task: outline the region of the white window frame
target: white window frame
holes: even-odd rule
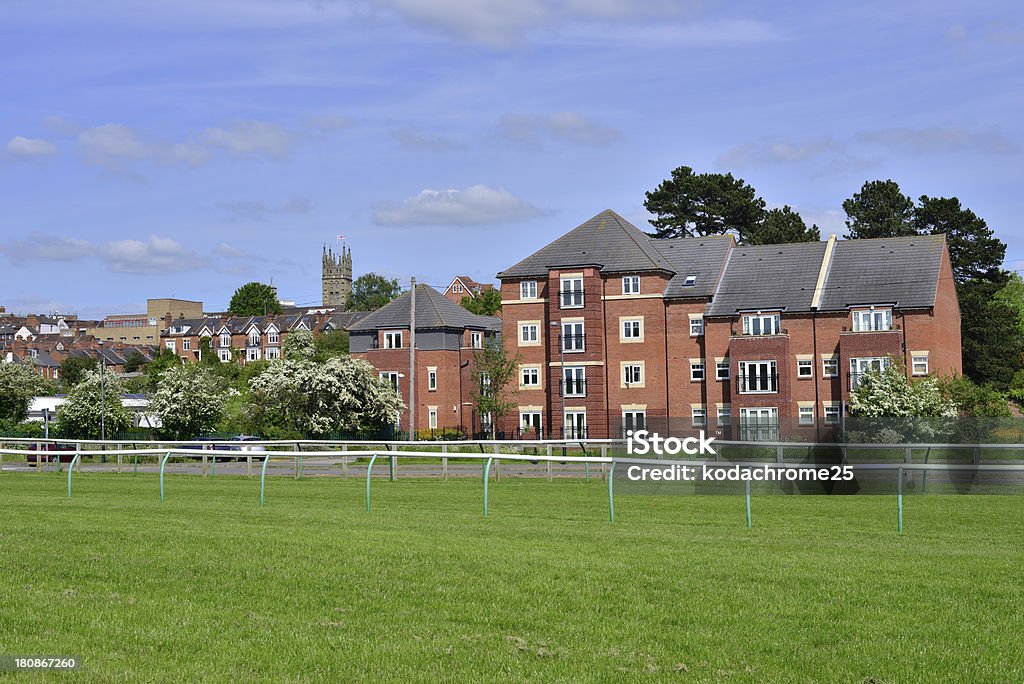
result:
[[[185,351],[190,351],[191,349],[191,342],[190,338],[183,338],[182,341],[182,350]]]
[[[702,361],[698,362],[692,360],[690,363],[690,378],[691,382],[703,382],[706,378],[706,363]]]
[[[399,349],[403,347],[403,331],[399,330],[397,331],[384,331],[383,335],[384,341],[383,349]]]
[[[911,362],[912,376],[918,377],[921,376],[927,376],[929,373],[929,354],[911,354]]]
[[[540,368],[533,366],[522,366],[520,369],[520,387],[525,388],[538,388],[541,386],[540,379]]]
[[[379,378],[387,380],[391,385],[397,394],[401,394],[400,379],[401,381],[400,373],[396,371],[379,371]]]
[[[690,337],[698,337],[704,335],[704,322],[703,318],[690,318],[689,322],[690,326]]]
[[[536,280],[520,281],[520,299],[526,300],[529,299],[538,299],[538,284]]]
[[[279,347],[271,347],[266,349],[265,356],[266,360],[279,360],[281,357],[281,351]]]
[[[841,417],[841,407],[837,404],[825,404],[823,408],[823,422],[827,425],[835,425],[840,423]]]
[[[586,366],[563,366],[561,375],[562,379],[562,391],[564,397],[587,397],[587,391]],[[573,390],[572,394],[566,390],[571,387]]]
[[[540,344],[539,335],[539,324],[534,322],[520,322],[519,327],[519,341],[521,346],[534,346]]]
[[[830,358],[822,358],[822,378],[834,378],[839,376],[839,359],[835,356]]]
[[[798,422],[800,426],[813,426],[815,422],[814,407],[812,406],[798,406]]]
[[[271,329],[267,331],[267,344],[279,344],[280,338],[279,332],[275,329]]]
[[[624,276],[622,279],[622,295],[633,295],[640,294],[640,276]]]
[[[437,369],[434,367],[428,367],[427,372],[427,386],[428,391],[437,391]]]
[[[582,276],[560,277],[559,308],[564,309],[570,309],[583,308],[585,303],[583,284]],[[578,303],[574,302],[578,299]]]
[[[872,356],[874,357],[850,357],[850,380],[849,384],[851,392],[859,387],[860,377],[872,370],[877,370],[884,371],[888,366],[890,361],[889,357]]]
[[[684,279],[683,286],[690,287],[695,285],[698,277],[696,274],[687,274]]]
[[[541,433],[543,428],[542,415],[542,411],[524,410],[520,410],[520,429],[524,431],[533,429],[537,431],[538,437]]]
[[[633,318],[625,318],[621,320],[621,327],[620,334],[622,342],[639,342],[644,340],[644,321],[642,317],[635,317]]]
[[[438,429],[438,409],[435,407],[428,407],[428,429]]]
[[[566,408],[563,414],[563,431],[566,439],[581,438],[585,438],[587,422],[585,409],[580,409]],[[572,422],[569,419],[570,414],[576,417]],[[572,425],[570,430],[570,421]]]
[[[575,321],[571,322],[562,322],[562,334],[560,342],[562,351],[569,353],[585,352],[586,349],[585,328],[583,321]],[[571,348],[566,346],[567,342],[573,345]],[[579,333],[571,332],[578,329]]]
[[[644,374],[644,364],[635,362],[623,363],[622,370],[623,376],[622,380],[623,384],[626,388],[637,387],[641,387],[645,385]]]
[[[232,360],[232,356],[230,348],[220,348],[218,351],[218,355],[219,359],[222,363],[226,363]]]
[[[258,361],[260,358],[260,353],[261,351],[259,347],[249,347],[247,349],[246,360],[251,362],[252,361]]]
[[[743,315],[743,335],[759,336],[776,335],[781,333],[781,315],[777,313],[764,314],[758,313],[756,314],[747,314]]]
[[[852,327],[855,332],[889,331],[893,329],[892,312],[892,308],[878,308],[872,307],[868,309],[855,309],[852,311],[853,319]]]
[[[171,339],[165,341],[165,348],[173,352],[176,352],[176,345],[175,340]]]
[[[732,422],[731,417],[731,405],[721,405],[717,407],[716,415],[717,425],[721,427],[731,426]]]
[[[470,344],[471,348],[478,349],[483,347],[482,339],[483,341],[483,333],[478,331],[470,331]]]
[[[225,348],[230,348],[232,343],[232,335],[228,332],[223,332],[219,334],[219,341],[220,347]]]
[[[814,368],[813,359],[797,359],[797,377],[800,379],[813,379],[814,375]]]
[[[255,347],[260,345],[261,336],[258,329],[253,328],[249,333],[248,338],[248,342],[249,346]]]
[[[731,375],[730,364],[728,360],[718,362],[716,360],[716,381],[725,381],[729,380]]]
[[[707,411],[706,406],[702,406],[699,407],[695,406],[691,406],[691,427],[707,427]]]
[[[645,409],[624,409],[622,412],[622,421],[623,433],[628,430],[642,430],[646,428],[647,422]]]
[[[751,361],[739,361],[738,366],[739,394],[778,394],[779,377],[777,371],[777,362],[773,360],[755,360]],[[763,366],[767,366],[768,371],[767,376],[759,371],[749,375],[748,371],[752,366],[759,369]],[[749,378],[754,378],[758,381],[754,383],[758,389],[750,389]],[[767,383],[767,387],[762,387],[762,378]]]

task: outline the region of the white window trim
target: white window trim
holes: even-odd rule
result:
[[[520,300],[534,300],[538,298],[539,288],[536,280],[520,281]],[[530,292],[532,289],[532,295]]]
[[[743,334],[753,336],[768,336],[781,334],[781,315],[778,313],[758,313],[754,314],[745,314],[742,318]],[[764,332],[765,328],[763,324],[766,321],[771,321],[771,325],[773,332],[768,333]],[[754,333],[752,331],[754,327],[753,322],[756,318],[759,323],[760,332]]]
[[[540,333],[541,326],[540,321],[534,320],[524,320],[518,322],[518,346],[523,347],[533,347],[542,345]],[[524,340],[523,335],[524,331],[530,328],[534,328],[534,340]]]
[[[620,388],[625,389],[646,388],[646,374],[645,361],[622,361],[620,364]],[[626,373],[628,367],[639,367],[640,371],[640,381],[636,382],[626,383]]]
[[[623,276],[622,281],[622,295],[637,295],[641,293],[641,280],[640,276]],[[631,285],[634,280],[635,282],[635,288]],[[627,289],[627,283],[630,283],[629,287]]]
[[[427,377],[428,391],[437,391],[437,367],[427,367]]]
[[[911,361],[911,372],[913,377],[921,377],[929,375],[930,371],[929,351],[910,351]],[[918,363],[923,363],[924,367],[923,372],[918,372],[917,367]]]
[[[706,381],[707,373],[706,364],[703,359],[690,359],[689,363],[690,371],[690,382],[702,382]],[[699,371],[700,377],[695,376]]]
[[[543,376],[540,365],[528,364],[520,365],[519,372],[519,389],[528,390],[542,389],[542,380]],[[537,381],[535,384],[526,384],[524,381],[526,371],[531,371],[536,373]]]
[[[582,276],[560,276],[559,305],[559,309],[574,309],[583,308],[585,304],[584,285],[584,280]],[[565,294],[570,292],[579,292],[581,304],[565,304]],[[567,282],[574,285],[570,288],[566,287]],[[577,282],[579,287],[574,287]]]
[[[705,404],[691,404],[691,427],[707,427],[707,409]]]
[[[797,358],[797,378],[803,380],[814,379],[814,365],[813,358],[809,359]],[[801,371],[805,369],[809,371],[807,374],[802,374]]]
[[[404,342],[404,331],[400,330],[394,331],[383,331],[383,349],[399,349],[403,348]],[[397,339],[397,346],[393,344],[395,339]]]
[[[627,316],[625,317],[619,317],[619,338],[621,343],[643,343],[645,338],[644,316]],[[638,323],[638,336],[627,337],[625,334],[627,324],[633,323]]]

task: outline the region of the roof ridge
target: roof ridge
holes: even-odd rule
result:
[[[663,268],[672,273],[676,272],[663,263],[665,260],[658,250],[651,245],[649,239],[642,245],[630,228],[639,232],[639,228],[633,225],[614,211],[610,209],[605,211],[612,216],[626,235],[647,257],[656,268]],[[649,249],[654,251],[658,258],[656,259],[650,254]]]

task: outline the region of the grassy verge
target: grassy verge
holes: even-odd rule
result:
[[[6,653],[64,653],[82,656],[85,670],[67,678],[89,681],[451,681],[559,680],[564,681],[1022,681],[1024,641],[1020,497],[917,497],[907,500],[905,536],[895,534],[892,498],[765,497],[756,501],[755,528],[745,529],[741,497],[620,496],[616,502],[616,525],[609,526],[604,484],[507,479],[491,485],[490,518],[481,517],[482,489],[478,481],[401,480],[375,483],[373,512],[363,511],[363,481],[275,479],[267,484],[267,507],[259,509],[256,479],[170,476],[164,503],[159,502],[157,479],[89,473],[75,478],[75,498],[65,499],[66,480],[51,473],[0,473],[5,522],[0,541],[0,640]]]

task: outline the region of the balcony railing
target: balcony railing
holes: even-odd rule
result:
[[[778,373],[772,373],[750,374],[741,375],[739,379],[740,383],[739,388],[740,393],[778,393]]]
[[[561,439],[586,439],[588,435],[588,430],[587,426],[575,426],[569,425],[563,427],[561,431]]]
[[[559,294],[560,308],[582,308],[584,305],[584,292],[581,290],[568,290],[564,291],[560,291]]]
[[[585,379],[563,379],[560,383],[563,394],[560,396],[573,397],[585,397],[587,393],[587,384]]]
[[[585,351],[585,335],[581,334],[580,335],[572,334],[567,335],[563,334],[561,337],[561,350],[564,352],[580,352]]]
[[[739,438],[743,441],[778,441],[780,436],[779,425],[777,421],[763,422],[765,421],[756,421],[744,422],[742,419],[739,427]]]

